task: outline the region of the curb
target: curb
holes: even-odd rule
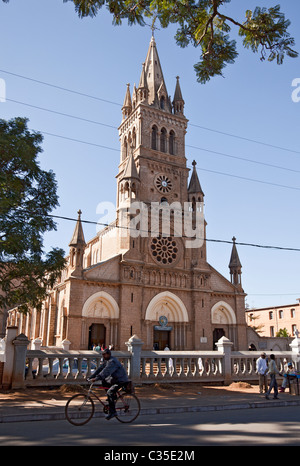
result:
[[[277,407],[300,406],[300,400],[290,401],[276,401],[268,400],[270,401],[254,402],[232,403],[233,404],[198,406],[192,406],[169,408],[142,408],[140,412],[140,416],[147,415],[162,415],[176,413],[184,413],[216,411],[247,409],[270,408]],[[26,414],[9,414],[0,416],[0,423],[24,422],[33,421],[65,420],[65,414],[61,411],[57,412],[52,412],[44,413],[38,412],[34,412]],[[96,418],[103,417],[106,415],[101,412],[95,412],[94,417]]]

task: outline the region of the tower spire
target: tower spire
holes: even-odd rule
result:
[[[70,265],[73,270],[71,275],[79,277],[82,275],[83,267],[83,260],[85,245],[86,245],[82,226],[81,217],[82,212],[79,209],[78,213],[78,217],[72,238],[69,244],[70,250]]]
[[[236,245],[236,239],[234,236],[232,239],[233,243],[230,261],[229,266],[231,278],[231,283],[237,286],[241,286],[241,271],[242,267],[237,250]]]
[[[193,169],[189,185],[188,190],[188,194],[191,195],[198,195],[200,196],[200,200],[203,201],[204,193],[201,187],[197,172],[196,167],[197,164],[195,160],[193,162],[192,161]]]
[[[123,119],[125,119],[129,116],[132,111],[132,104],[130,92],[130,85],[128,82],[127,87],[125,97],[122,109]]]
[[[179,114],[183,115],[184,111],[184,105],[185,103],[183,99],[180,85],[179,80],[179,76],[177,76],[176,79],[177,80],[176,83],[175,91],[173,101],[173,106],[174,114]]]
[[[69,247],[85,246],[85,240],[82,226],[81,217],[82,212],[79,208],[78,214],[78,218],[76,224],[71,241],[70,240]]]

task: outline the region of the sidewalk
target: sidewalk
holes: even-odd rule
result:
[[[271,407],[300,406],[300,396],[293,396],[287,392],[279,394],[279,400],[273,400],[273,393],[270,397],[270,400],[266,400],[264,395],[259,394],[258,386],[239,383],[232,384],[228,387],[220,386],[206,386],[196,383],[184,383],[174,384],[155,384],[150,386],[144,385],[136,388],[136,394],[139,398],[141,403],[141,415],[193,412],[240,409],[247,409]],[[56,420],[65,419],[64,410],[66,402],[75,391],[65,391],[59,388],[29,388],[21,391],[0,392],[0,423],[45,420]],[[101,405],[96,400],[96,407],[95,416],[104,416]]]

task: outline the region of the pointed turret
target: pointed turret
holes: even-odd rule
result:
[[[73,236],[69,244],[69,247],[85,246],[85,240],[82,226],[81,219],[81,215],[82,213],[80,209],[78,212],[78,217]]]
[[[131,148],[131,153],[129,154],[127,162],[125,167],[124,172],[120,180],[119,191],[121,195],[120,197],[120,201],[119,205],[122,206],[126,205],[132,201],[133,199],[137,199],[140,185],[140,178],[136,166],[133,155],[133,148]]]
[[[232,239],[233,243],[230,261],[229,266],[231,278],[231,283],[237,286],[241,286],[241,271],[242,267],[237,250],[235,242],[236,242],[236,238],[234,236]]]
[[[128,160],[125,168],[124,173],[122,177],[122,181],[124,179],[135,179],[140,180],[137,170],[133,155],[133,152],[131,152],[128,158]]]
[[[132,110],[132,105],[130,91],[130,84],[127,84],[127,88],[123,105],[122,110],[123,119],[125,119],[131,114]]]
[[[78,217],[72,238],[69,244],[70,250],[70,265],[73,270],[71,274],[73,276],[81,276],[83,268],[83,258],[85,246],[86,245],[82,226],[81,217],[82,213],[80,209],[78,212]]]
[[[204,194],[200,184],[196,168],[196,162],[195,159],[192,163],[193,167],[193,169],[188,189],[189,198],[190,197],[194,196],[198,201],[203,202]]]
[[[184,113],[184,103],[185,103],[183,99],[180,85],[179,80],[179,76],[176,77],[177,80],[176,85],[173,102],[173,108],[174,114],[179,114],[183,115]]]
[[[145,63],[143,63],[142,71],[139,84],[137,91],[138,98],[140,102],[142,102],[147,101],[149,92],[147,83],[145,67]]]

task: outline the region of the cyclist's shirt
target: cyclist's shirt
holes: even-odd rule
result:
[[[110,384],[115,383],[123,383],[128,382],[127,374],[123,366],[118,359],[112,356],[111,355],[110,359],[104,361],[94,373],[90,378],[95,378],[98,380],[104,380]]]

